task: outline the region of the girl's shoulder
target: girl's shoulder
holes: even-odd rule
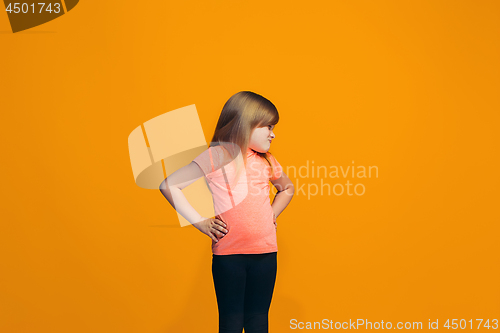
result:
[[[224,165],[225,165],[224,161],[227,160],[227,156],[224,151],[225,149],[221,146],[210,146],[193,159],[193,163],[194,162],[199,165],[205,174],[208,175],[219,169]]]
[[[224,166],[225,166],[233,162],[237,157],[238,156],[234,157],[230,151],[225,147],[221,145],[216,145],[218,146],[212,146],[208,148],[208,151],[215,171],[216,170],[217,170]],[[236,153],[238,151],[236,151],[232,153]]]
[[[267,156],[272,165],[272,170],[273,170],[270,180],[274,180],[280,178],[282,174],[282,167],[281,165],[275,157],[274,155],[269,152],[267,152]]]
[[[279,165],[279,164],[276,158],[271,152],[268,152],[266,153],[269,160],[275,165]]]

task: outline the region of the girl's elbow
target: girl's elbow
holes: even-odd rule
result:
[[[178,188],[175,184],[171,185],[169,185],[168,178],[166,178],[160,185],[159,187],[160,191],[169,193],[177,188]]]

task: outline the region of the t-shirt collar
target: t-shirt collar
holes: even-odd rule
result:
[[[257,155],[257,152],[250,148],[247,148],[247,158],[251,157],[252,156]]]

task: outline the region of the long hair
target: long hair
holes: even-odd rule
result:
[[[271,125],[276,125],[279,121],[279,115],[277,109],[273,103],[264,97],[251,91],[241,91],[230,97],[223,107],[216,126],[210,145],[211,147],[221,145],[227,150],[233,160],[241,152],[243,158],[243,162],[246,168],[247,162],[247,153],[250,136],[254,128]],[[270,151],[264,153],[256,152],[260,157],[264,158],[271,167],[271,174],[274,174],[274,169],[269,157]],[[239,176],[240,166],[238,166],[238,174]]]

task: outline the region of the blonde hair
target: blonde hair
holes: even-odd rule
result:
[[[276,125],[279,121],[279,115],[277,109],[273,103],[264,97],[251,91],[241,91],[231,96],[224,106],[219,117],[210,145],[211,147],[220,145],[224,147],[229,153],[234,160],[241,151],[245,168],[247,163],[247,154],[248,146],[251,133],[256,128],[271,125]],[[272,154],[269,151],[264,153],[256,152],[260,157],[265,159],[271,167],[271,174],[274,174],[274,168],[269,158]],[[241,167],[238,165],[238,176]]]

